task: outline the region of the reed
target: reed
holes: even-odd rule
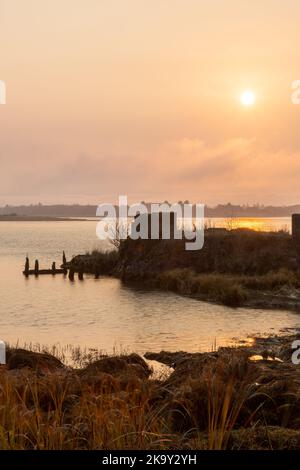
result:
[[[30,349],[8,348],[8,364],[0,367],[0,449],[67,449],[191,449],[220,449],[243,448],[287,448],[300,444],[300,434],[297,413],[293,413],[299,406],[297,370],[280,363],[268,369],[265,363],[261,366],[248,360],[248,352],[239,348],[223,348],[209,353],[185,355],[178,352],[179,362],[171,374],[160,379],[152,378],[149,366],[140,356],[133,354],[106,356],[100,351],[71,348],[76,361],[66,367],[59,359],[71,358],[69,348],[61,350],[58,346],[46,349],[38,345]]]

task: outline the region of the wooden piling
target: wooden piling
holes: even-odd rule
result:
[[[64,250],[63,252],[62,259],[62,263],[61,268],[63,268],[63,272],[64,276],[66,276],[68,272],[66,265],[67,263],[65,252]]]
[[[30,265],[29,264],[29,259],[27,255],[26,258],[24,270],[24,274],[27,278],[29,274],[29,269]]]
[[[35,260],[34,269],[30,269],[28,256],[26,256],[25,264],[23,272],[24,277],[28,277],[32,275],[36,276],[36,277],[40,275],[49,275],[64,274],[62,273],[67,274],[67,268],[61,269],[57,269],[56,267],[56,263],[54,262],[52,263],[52,267],[48,269],[40,269],[39,267],[39,263],[38,259]]]
[[[38,276],[39,272],[39,262],[36,258],[35,262],[35,266],[34,271],[35,271],[35,275]]]
[[[300,269],[300,214],[293,214],[292,217],[292,236],[294,244],[297,260],[298,272]]]

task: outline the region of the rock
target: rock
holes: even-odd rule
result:
[[[142,379],[149,377],[151,373],[151,369],[143,359],[139,355],[135,354],[131,354],[127,356],[124,356],[105,357],[90,364],[85,368],[80,371],[80,376],[88,376],[86,375],[95,376],[100,373],[104,373],[109,374],[114,377],[118,377],[124,375],[130,375],[135,376]]]
[[[58,359],[50,354],[44,353],[40,353],[17,348],[19,349],[8,349],[6,354],[7,356],[7,370],[27,368],[43,372],[53,372],[57,370],[65,367],[63,363]]]
[[[195,357],[195,354],[185,352],[181,351],[177,352],[161,351],[159,353],[151,352],[146,352],[144,355],[145,358],[149,360],[154,360],[163,364],[167,365],[167,366],[175,368],[177,364],[182,362],[183,361],[192,357]]]

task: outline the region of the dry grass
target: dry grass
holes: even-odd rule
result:
[[[260,276],[247,276],[241,277],[239,282],[246,288],[250,289],[259,290],[273,291],[282,287],[293,288],[297,289],[300,288],[300,281],[299,274],[290,270],[283,268],[276,272],[270,272],[267,274]]]
[[[158,287],[165,290],[171,290],[184,295],[202,296],[207,300],[218,302],[228,306],[237,307],[243,304],[248,296],[247,292],[236,280],[231,277],[227,277],[223,275],[215,274],[198,274],[188,269],[167,271],[158,276],[157,283]]]
[[[71,369],[42,374],[27,368],[9,371],[2,368],[0,378],[0,449],[7,449],[129,449],[157,449],[180,448],[185,445],[189,435],[194,435],[197,424],[181,434],[175,432],[173,408],[169,406],[175,398],[175,393],[168,391],[168,401],[153,405],[159,388],[155,382],[140,379],[133,375],[114,376],[103,373],[89,376],[84,379]],[[209,428],[209,435],[219,432],[214,421],[213,428]],[[183,405],[187,412],[190,413],[188,400]],[[214,389],[215,385],[207,382],[209,395],[210,386]],[[210,414],[211,406],[204,412]],[[198,447],[204,444],[197,442]]]
[[[244,350],[223,348],[217,352],[185,356],[180,352],[181,359],[170,377],[160,380],[149,380],[150,369],[142,358],[134,354],[109,357],[94,351],[94,357],[77,350],[76,357],[84,367],[74,368],[65,366],[44,350],[40,353],[16,349],[10,350],[7,366],[0,366],[0,449],[205,449],[221,449],[240,448],[259,446],[256,429],[262,434],[262,425],[266,432],[270,424],[274,427],[269,440],[263,439],[260,445],[264,448],[288,448],[300,440],[300,434],[297,416],[300,400],[297,388],[299,377],[295,368],[277,363],[275,368],[266,364],[262,368],[248,360],[248,356]],[[55,347],[56,356],[62,357],[61,352]]]
[[[155,383],[147,380],[137,367],[138,361],[130,369],[130,362],[124,373],[113,369],[115,360],[117,368],[122,356],[112,358],[111,375],[98,368],[99,359],[110,359],[95,350],[92,357],[83,350],[76,348],[71,351],[75,356],[77,366],[85,364],[84,368],[78,369],[64,367],[53,371],[25,367],[10,369],[2,365],[0,371],[0,449],[117,449],[164,448],[172,442],[165,420],[158,409],[154,409],[150,404]],[[58,358],[66,357],[66,350],[52,348]],[[30,349],[40,350],[39,345]],[[43,352],[37,354],[48,354],[43,347]]]
[[[216,274],[199,274],[189,269],[175,269],[170,271],[166,271],[158,275],[156,285],[163,290],[170,290],[185,295],[199,296],[203,299],[220,303],[228,306],[235,307],[241,306],[253,295],[252,291],[276,292],[283,288],[290,289],[300,289],[300,279],[298,274],[292,271],[285,269],[259,276],[234,275]]]
[[[97,394],[91,389],[85,389],[83,394],[79,396],[80,385],[74,381],[74,377],[64,378],[52,375],[50,379],[27,378],[22,387],[18,386],[7,377],[1,377],[0,438],[0,445],[2,449],[116,449],[161,448],[169,438],[163,431],[165,427],[163,420],[151,412],[149,405],[149,394],[146,390],[142,394],[140,389],[134,390],[122,389],[118,383],[108,381],[102,385],[102,389]]]

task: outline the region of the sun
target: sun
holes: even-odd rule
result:
[[[255,94],[252,90],[248,89],[243,91],[240,97],[240,101],[243,106],[248,107],[253,106],[256,100],[256,98]]]

